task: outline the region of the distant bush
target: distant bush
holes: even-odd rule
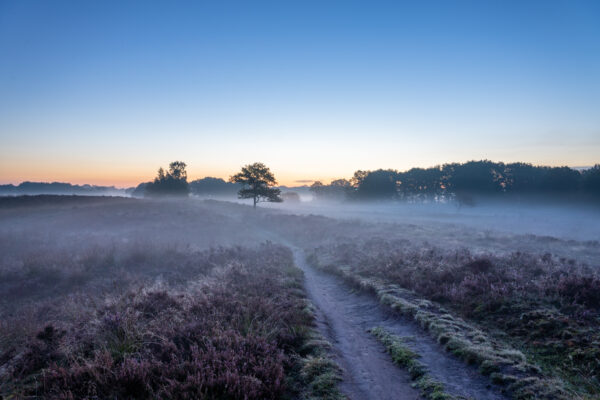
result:
[[[284,192],[281,196],[284,202],[291,203],[299,203],[300,201],[300,197],[298,193],[294,192]]]

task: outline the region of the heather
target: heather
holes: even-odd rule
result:
[[[0,208],[0,336],[0,395],[17,398],[305,398],[320,393],[325,397],[337,398],[338,369],[330,362],[325,346],[313,329],[313,317],[302,289],[301,272],[293,266],[292,254],[285,248],[264,242],[264,235],[249,226],[244,209],[207,202],[163,200],[159,201],[101,198],[67,198],[51,197],[25,199],[15,207],[12,201]],[[315,374],[306,374],[314,363],[325,366]]]
[[[383,207],[327,208],[335,217],[286,214],[285,203],[276,209],[256,208],[216,201],[97,198],[59,198],[50,196],[0,204],[0,395],[11,398],[341,398],[339,389],[356,396],[377,376],[387,376],[376,396],[387,396],[412,382],[401,383],[402,372],[367,329],[382,326],[395,335],[413,335],[418,342],[402,342],[430,372],[432,378],[417,382],[427,396],[442,396],[442,386],[453,395],[477,394],[524,399],[597,398],[598,288],[597,261],[600,248],[597,241],[516,234],[433,220],[415,221],[401,215],[383,223],[396,209]],[[368,302],[369,293],[349,299],[343,279],[315,280],[311,263],[377,295]],[[353,313],[364,308],[377,307],[381,313]],[[359,349],[343,341],[350,337],[365,347]],[[456,363],[452,367],[436,361],[449,359]],[[412,325],[407,334],[398,327]]]
[[[130,289],[119,295],[110,295],[99,299],[97,308],[72,321],[54,321],[42,327],[22,344],[2,349],[2,379],[4,391],[18,397],[59,398],[227,398],[263,399],[300,396],[309,382],[304,382],[302,373],[306,357],[316,357],[316,350],[309,342],[313,337],[312,318],[301,288],[301,273],[294,267],[289,249],[268,244],[253,249],[229,248],[189,254],[189,261],[203,266],[202,271],[187,283],[171,284],[165,283]]]
[[[312,254],[313,262],[332,270],[342,267],[359,277],[376,279],[400,286],[437,303],[469,321],[475,322],[488,333],[519,348],[549,373],[565,378],[575,391],[592,396],[600,394],[600,383],[597,377],[600,367],[598,349],[599,337],[600,277],[596,269],[573,260],[545,254],[524,253],[518,252],[506,255],[487,253],[473,253],[465,249],[451,251],[429,246],[416,246],[408,242],[379,239],[372,239],[359,242],[343,242],[318,248]]]

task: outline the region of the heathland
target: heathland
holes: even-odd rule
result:
[[[0,394],[6,398],[344,398],[432,398],[593,399],[600,395],[599,369],[600,253],[597,210],[535,207],[517,205],[458,208],[449,204],[274,204],[255,209],[243,204],[194,199],[142,199],[101,197],[42,196],[10,198],[0,204]]]

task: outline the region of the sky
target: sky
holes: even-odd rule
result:
[[[268,165],[282,184],[293,185],[300,181],[351,177],[354,171],[387,168],[402,170],[477,159],[550,165],[586,166],[600,163],[600,1],[448,1],[191,1],[66,1],[0,0],[0,183],[18,183],[22,181],[63,181],[125,187],[152,179],[158,168],[178,159],[187,162],[190,179],[211,176],[226,178],[246,164],[259,161]]]

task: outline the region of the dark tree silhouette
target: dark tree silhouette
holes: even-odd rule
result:
[[[357,170],[354,174],[350,181],[352,185],[356,188],[358,188],[369,173],[369,171]]]
[[[448,164],[444,166],[449,177],[448,186],[451,191],[458,194],[471,194],[490,195],[502,192],[506,184],[505,181],[504,164],[500,163],[496,163],[486,160],[481,161],[472,161],[462,164]]]
[[[183,162],[179,161],[175,161],[169,164],[169,172],[168,174],[174,179],[177,180],[183,180],[187,181],[187,173],[185,169],[187,165]]]
[[[582,181],[583,179],[583,190],[589,195],[596,196],[600,196],[600,164],[596,164],[594,167],[588,170],[584,171]]]
[[[311,186],[309,190],[313,193],[316,198],[333,200],[334,199],[338,200],[349,196],[354,189],[350,181],[343,179],[334,179],[329,185],[325,185],[320,181],[315,181]]]
[[[217,195],[224,196],[235,195],[240,188],[238,184],[227,182],[219,178],[209,177],[204,178],[195,180],[189,183],[192,194],[199,195]]]
[[[280,189],[273,187],[277,183],[273,174],[267,166],[262,163],[254,163],[243,167],[239,173],[230,177],[229,181],[235,183],[241,184],[243,188],[238,191],[238,197],[242,199],[252,198],[254,208],[256,208],[256,204],[262,201],[273,202],[281,202]]]
[[[157,176],[154,181],[146,184],[144,191],[144,195],[153,197],[158,196],[188,196],[190,191],[187,180],[186,163],[179,161],[175,161],[169,164],[169,169],[166,173],[161,166],[158,171]]]
[[[397,188],[398,172],[394,170],[381,170],[371,171],[364,174],[365,175],[359,174],[363,171],[358,171],[355,173],[355,177],[359,183],[356,193],[356,197],[363,199],[384,199],[388,200],[397,197]]]
[[[444,176],[441,167],[427,168],[429,169],[418,168],[414,168],[403,173],[398,173],[398,189],[403,198],[407,199],[412,198],[426,199],[445,194]]]
[[[541,192],[561,194],[564,195],[573,193],[578,189],[580,184],[581,174],[579,171],[566,167],[554,167],[550,168],[546,167],[545,172],[541,181]]]

